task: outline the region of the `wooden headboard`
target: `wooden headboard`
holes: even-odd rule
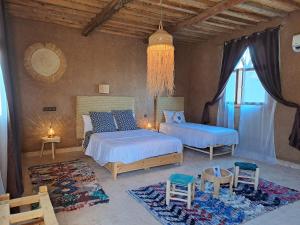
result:
[[[158,128],[160,123],[163,122],[164,122],[163,110],[178,111],[184,111],[184,97],[159,97],[156,99],[155,106],[155,115],[156,127]]]
[[[83,126],[83,122],[82,115],[86,115],[90,113],[89,112],[93,111],[100,112],[108,112],[112,110],[121,110],[130,109],[134,111],[135,99],[134,97],[127,97],[105,96],[77,96],[76,101],[76,136],[79,140],[80,139],[84,138]]]

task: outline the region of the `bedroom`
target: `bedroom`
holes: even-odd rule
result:
[[[278,43],[282,96],[285,101],[300,104],[300,91],[298,87],[300,82],[300,53],[293,51],[293,43],[299,33],[300,5],[299,0],[251,0],[247,1],[229,0],[162,0],[141,0],[123,1],[101,0],[1,0],[1,62],[2,76],[0,81],[1,89],[1,120],[9,113],[10,119],[1,124],[1,154],[0,158],[1,172],[0,193],[9,192],[12,199],[37,194],[37,186],[48,184],[40,178],[35,176],[45,164],[58,173],[63,172],[62,165],[57,162],[69,162],[73,170],[81,175],[81,179],[88,175],[87,184],[99,188],[86,200],[76,200],[76,192],[65,196],[75,200],[68,202],[54,201],[53,187],[61,191],[64,187],[52,183],[48,189],[58,224],[177,224],[160,215],[133,191],[143,187],[159,188],[159,183],[164,185],[173,173],[192,176],[196,185],[195,198],[192,202],[193,210],[203,210],[191,215],[185,205],[171,199],[170,203],[192,218],[180,224],[217,224],[222,219],[228,224],[237,224],[244,222],[251,224],[298,224],[300,204],[281,201],[280,207],[270,205],[272,212],[267,213],[257,206],[258,215],[247,217],[244,210],[238,207],[243,216],[235,219],[236,214],[228,216],[225,212],[218,212],[217,202],[209,209],[199,201],[203,193],[199,189],[205,168],[220,167],[228,171],[237,162],[255,163],[260,169],[260,188],[264,181],[287,188],[288,194],[295,195],[294,201],[299,200],[300,182],[299,128],[294,137],[298,135],[298,147],[292,147],[289,143],[289,138],[294,126],[300,119],[294,108],[277,102],[275,109],[263,122],[270,122],[272,130],[261,134],[254,131],[250,136],[248,120],[241,120],[243,104],[237,104],[239,85],[222,87],[227,90],[235,88],[233,104],[227,106],[237,106],[230,110],[218,102],[209,107],[210,115],[209,124],[214,126],[226,115],[228,120],[226,126],[238,132],[241,146],[244,138],[256,144],[256,139],[248,138],[257,135],[272,135],[265,152],[261,152],[258,159],[237,156],[240,147],[228,142],[230,154],[234,147],[235,154],[211,155],[209,147],[201,152],[203,146],[193,146],[175,137],[156,132],[164,121],[163,110],[183,111],[186,121],[201,124],[205,103],[212,100],[218,91],[222,67],[229,64],[222,65],[223,53],[230,40],[251,40],[256,33],[279,33]],[[83,125],[82,115],[94,111],[128,110],[132,109],[137,126],[146,130],[142,142],[143,147],[161,146],[157,140],[163,136],[177,144],[165,158],[142,160],[138,147],[133,155],[141,157],[136,163],[111,164],[106,169],[82,151]],[[155,98],[147,90],[147,58],[148,38],[157,30],[161,15],[164,28],[173,36],[175,49],[174,80],[175,91],[173,97],[166,99],[167,91]],[[28,52],[40,49],[50,49],[59,56],[60,74],[51,78],[37,75],[28,64],[34,60]],[[45,143],[44,155],[40,157],[43,138],[49,135],[60,136],[53,144],[56,148],[52,159],[51,143]],[[209,138],[200,138],[190,135],[192,141],[203,140],[209,142]],[[274,196],[270,193],[267,203],[274,204]],[[163,200],[162,207],[175,217]],[[4,220],[4,208],[0,208],[0,221]],[[88,34],[84,32],[89,24],[94,28]],[[185,146],[182,155],[177,140]],[[96,17],[103,20],[96,23],[90,22]],[[79,101],[87,95],[86,105]],[[232,68],[237,74],[244,68]],[[144,138],[149,138],[149,132],[152,139],[146,144]],[[224,150],[216,145],[216,153]],[[47,74],[49,67],[45,66],[42,70]],[[80,182],[76,181],[72,188],[77,188]],[[218,197],[211,199],[224,203]],[[239,196],[238,191],[234,189],[234,196]],[[257,82],[261,77],[257,70]],[[123,148],[127,143],[120,141]],[[135,137],[129,132],[129,139]],[[229,208],[234,204],[226,202]],[[235,57],[237,65],[240,57]],[[42,47],[49,42],[48,48]],[[166,190],[163,185],[163,197]],[[83,106],[83,111],[78,110]]]

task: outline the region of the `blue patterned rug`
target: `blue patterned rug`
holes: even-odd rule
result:
[[[75,210],[87,206],[91,206],[102,203],[106,203],[110,200],[100,185],[97,181],[93,170],[88,164],[78,159],[76,160],[68,161],[56,163],[33,166],[29,168],[31,181],[35,192],[38,192],[38,188],[43,185],[47,186],[51,201],[54,208],[55,212],[68,211]]]
[[[234,194],[230,195],[228,187],[221,187],[219,199],[213,197],[211,193],[213,188],[211,183],[206,183],[205,192],[200,191],[198,187],[196,187],[195,199],[192,203],[192,207],[189,211],[184,203],[172,200],[169,206],[165,205],[165,183],[161,183],[140,188],[128,191],[130,195],[140,203],[163,225],[233,225],[243,223],[263,214],[276,209],[281,206],[300,200],[300,192],[286,187],[281,186],[266,180],[260,179],[259,188],[263,193],[268,193],[268,199],[272,200],[276,197],[280,199],[280,204],[276,206],[271,204],[269,205],[262,204],[262,201],[251,200],[244,194]]]

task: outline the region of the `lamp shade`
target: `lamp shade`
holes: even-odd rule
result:
[[[174,54],[173,37],[167,32],[163,29],[160,23],[159,29],[149,37],[149,44],[147,50],[147,87],[148,91],[151,96],[158,96],[162,94],[166,90],[169,96],[174,93]]]

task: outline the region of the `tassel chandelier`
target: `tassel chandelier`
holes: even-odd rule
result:
[[[160,1],[161,9],[161,16],[158,30],[149,37],[149,42],[147,50],[147,88],[150,95],[156,97],[162,95],[166,90],[168,95],[173,95],[174,91],[174,52],[173,37],[167,32],[163,29],[162,18],[162,0]]]

